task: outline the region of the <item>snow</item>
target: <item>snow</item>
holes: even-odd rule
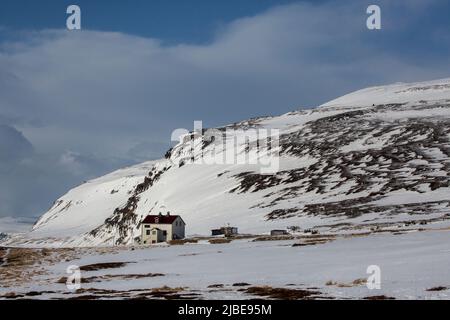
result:
[[[373,202],[374,204],[381,205],[392,205],[407,204],[428,202],[439,201],[450,200],[450,188],[439,188],[439,189],[422,193],[401,190],[392,192],[387,196],[379,200]]]
[[[435,107],[437,108],[430,108],[414,110],[388,111],[390,112],[379,112],[371,116],[372,119],[376,119],[381,121],[392,122],[400,120],[404,120],[418,118],[429,118],[450,117],[450,112],[449,108]]]
[[[39,299],[51,297],[62,298],[77,294],[67,290],[64,284],[57,284],[56,280],[66,275],[66,270],[69,265],[83,266],[88,264],[114,262],[130,262],[123,267],[96,271],[82,272],[82,277],[136,274],[161,273],[165,276],[148,278],[104,280],[87,284],[82,284],[82,288],[89,288],[128,291],[163,287],[184,287],[186,291],[200,293],[202,298],[225,299],[229,298],[242,299],[249,299],[254,297],[239,291],[240,287],[233,287],[233,283],[244,282],[251,285],[306,289],[314,286],[324,297],[357,298],[378,295],[384,295],[401,299],[450,299],[450,291],[425,291],[433,287],[449,285],[450,273],[448,266],[450,262],[450,233],[448,229],[435,229],[422,232],[414,232],[397,235],[385,233],[363,237],[341,237],[334,241],[323,244],[299,247],[291,247],[297,240],[269,241],[235,240],[228,244],[210,244],[206,242],[166,247],[164,246],[131,250],[124,248],[117,248],[111,253],[98,252],[93,249],[81,257],[48,265],[41,265],[46,271],[44,275],[15,287],[0,288],[0,294],[8,292],[47,291],[55,291],[55,294],[47,294],[35,297]],[[367,268],[371,265],[378,265],[381,270],[381,289],[368,289],[365,284],[348,286],[326,285],[328,281],[344,284],[350,284],[357,279],[368,279]],[[224,284],[224,290],[207,288],[214,284]]]
[[[401,130],[397,129],[391,131],[387,134],[383,135],[382,138],[376,138],[371,136],[367,136],[363,138],[356,140],[352,142],[347,145],[341,147],[340,150],[343,152],[357,151],[361,151],[371,149],[379,149],[386,145],[391,137],[397,134],[401,134]]]
[[[153,166],[153,161],[118,170],[102,177],[87,182],[82,185],[71,190],[57,201],[53,207],[40,219],[33,229],[33,234],[37,237],[51,237],[57,235],[64,235],[64,237],[76,236],[93,229],[104,222],[114,210],[125,202],[129,195],[128,192],[132,190],[139,183],[140,183]]]
[[[450,99],[450,78],[437,80],[413,83],[400,83],[384,86],[371,87],[356,91],[338,98],[322,104],[321,107],[360,107],[384,104],[405,103],[417,103],[421,101],[438,101]]]

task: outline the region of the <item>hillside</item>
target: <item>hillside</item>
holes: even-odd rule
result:
[[[1,243],[25,246],[106,246],[116,244],[132,244],[139,233],[139,222],[149,213],[168,212],[181,215],[187,224],[187,235],[208,235],[211,229],[229,223],[238,227],[241,233],[265,233],[275,228],[298,226],[301,230],[312,229],[341,233],[372,230],[381,227],[394,227],[412,223],[420,223],[424,226],[439,222],[447,222],[450,216],[450,79],[410,84],[397,84],[363,89],[328,102],[317,108],[291,112],[280,116],[251,119],[217,129],[220,133],[234,128],[234,137],[249,129],[280,129],[279,148],[262,147],[260,141],[245,141],[235,148],[240,155],[258,159],[274,151],[279,152],[279,170],[271,173],[261,172],[261,166],[256,164],[197,164],[198,157],[217,150],[218,142],[193,133],[184,136],[183,141],[167,152],[166,158],[122,169],[80,185],[58,199],[33,227],[31,232],[11,236]],[[231,151],[225,148],[218,153]]]

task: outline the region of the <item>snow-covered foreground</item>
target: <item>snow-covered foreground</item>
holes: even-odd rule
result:
[[[3,264],[0,268],[1,278],[0,295],[4,298],[19,298],[31,296],[38,299],[61,298],[184,298],[207,299],[248,299],[267,294],[261,298],[287,298],[282,295],[270,295],[268,288],[284,288],[283,294],[295,294],[290,298],[311,298],[315,299],[342,298],[364,298],[378,296],[393,297],[397,299],[450,299],[450,227],[437,223],[432,229],[408,232],[383,232],[369,235],[328,237],[323,235],[273,241],[254,241],[255,238],[238,239],[222,244],[211,244],[206,239],[190,244],[144,248],[106,248],[42,249],[16,249],[40,252],[35,261],[23,269],[5,256],[14,254],[3,249]],[[79,291],[71,291],[66,288],[63,277],[71,276],[65,272],[69,265],[81,266],[82,283]],[[368,289],[364,281],[369,276],[366,272],[369,265],[378,265],[381,269],[381,289]],[[313,241],[311,245],[293,246],[293,244],[306,243]]]

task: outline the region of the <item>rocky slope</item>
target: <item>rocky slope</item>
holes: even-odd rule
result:
[[[234,149],[240,157],[247,159],[245,164],[199,164],[201,158],[208,154],[223,155],[230,151],[229,145],[222,149],[221,140],[196,132],[185,135],[180,143],[168,151],[165,158],[122,169],[74,188],[55,202],[34,226],[30,233],[12,236],[4,244],[32,246],[82,246],[124,244],[132,244],[139,233],[140,222],[148,213],[168,212],[181,215],[187,224],[187,234],[208,234],[210,229],[229,223],[245,233],[263,233],[275,228],[297,227],[303,230],[311,228],[339,232],[370,229],[420,223],[424,225],[450,219],[450,79],[413,84],[398,84],[364,89],[339,98],[314,109],[296,111],[277,117],[256,118],[217,129],[216,134],[235,129],[227,141],[235,138],[239,141]],[[239,139],[245,130],[277,130],[281,133],[277,144],[264,144],[260,137],[254,140]],[[269,154],[279,153],[279,170],[268,172],[261,171],[261,164],[254,164]]]

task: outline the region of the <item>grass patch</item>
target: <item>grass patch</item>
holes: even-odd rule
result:
[[[110,262],[106,263],[99,263],[82,266],[80,268],[81,271],[95,271],[99,270],[115,268],[119,268],[124,266],[129,263],[127,262]]]
[[[295,237],[291,235],[280,235],[276,236],[261,236],[254,239],[253,242],[264,241],[275,241],[290,240],[295,239]]]
[[[80,280],[81,283],[89,283],[96,282],[109,281],[119,279],[117,280],[136,279],[166,276],[164,274],[160,273],[148,273],[146,274],[124,274],[110,275],[106,275],[87,277],[82,277]],[[65,284],[66,284],[67,280],[67,277],[62,277],[56,281],[56,283]]]
[[[230,243],[232,240],[228,238],[219,238],[215,239],[210,239],[208,242],[211,244],[217,244]]]
[[[295,289],[281,288],[275,288],[268,286],[253,286],[255,287],[250,287],[245,290],[246,293],[258,296],[272,298],[272,299],[293,300],[313,299],[317,297],[316,296],[322,293],[318,291]]]
[[[443,291],[448,289],[447,287],[441,286],[436,286],[438,287],[433,287],[426,290],[427,291],[431,292],[436,291]]]
[[[395,300],[395,298],[393,297],[391,297],[383,295],[378,295],[374,296],[370,296],[362,298],[365,300]]]
[[[357,278],[359,279],[354,280],[350,283],[341,283],[334,281],[330,280],[325,283],[326,286],[335,286],[341,288],[347,288],[364,285],[368,282],[367,281],[365,278]]]
[[[238,282],[240,283],[235,283],[231,286],[237,287],[242,286],[250,286],[250,284],[248,283],[242,282]]]
[[[199,241],[196,239],[175,239],[168,242],[169,245],[183,245],[187,243],[196,243]]]
[[[150,289],[152,290],[148,292],[140,293],[136,298],[159,298],[169,300],[181,300],[179,299],[188,300],[197,299],[200,294],[190,293],[182,293],[186,289],[182,287],[177,287],[173,288],[166,286],[162,286],[164,287]]]

